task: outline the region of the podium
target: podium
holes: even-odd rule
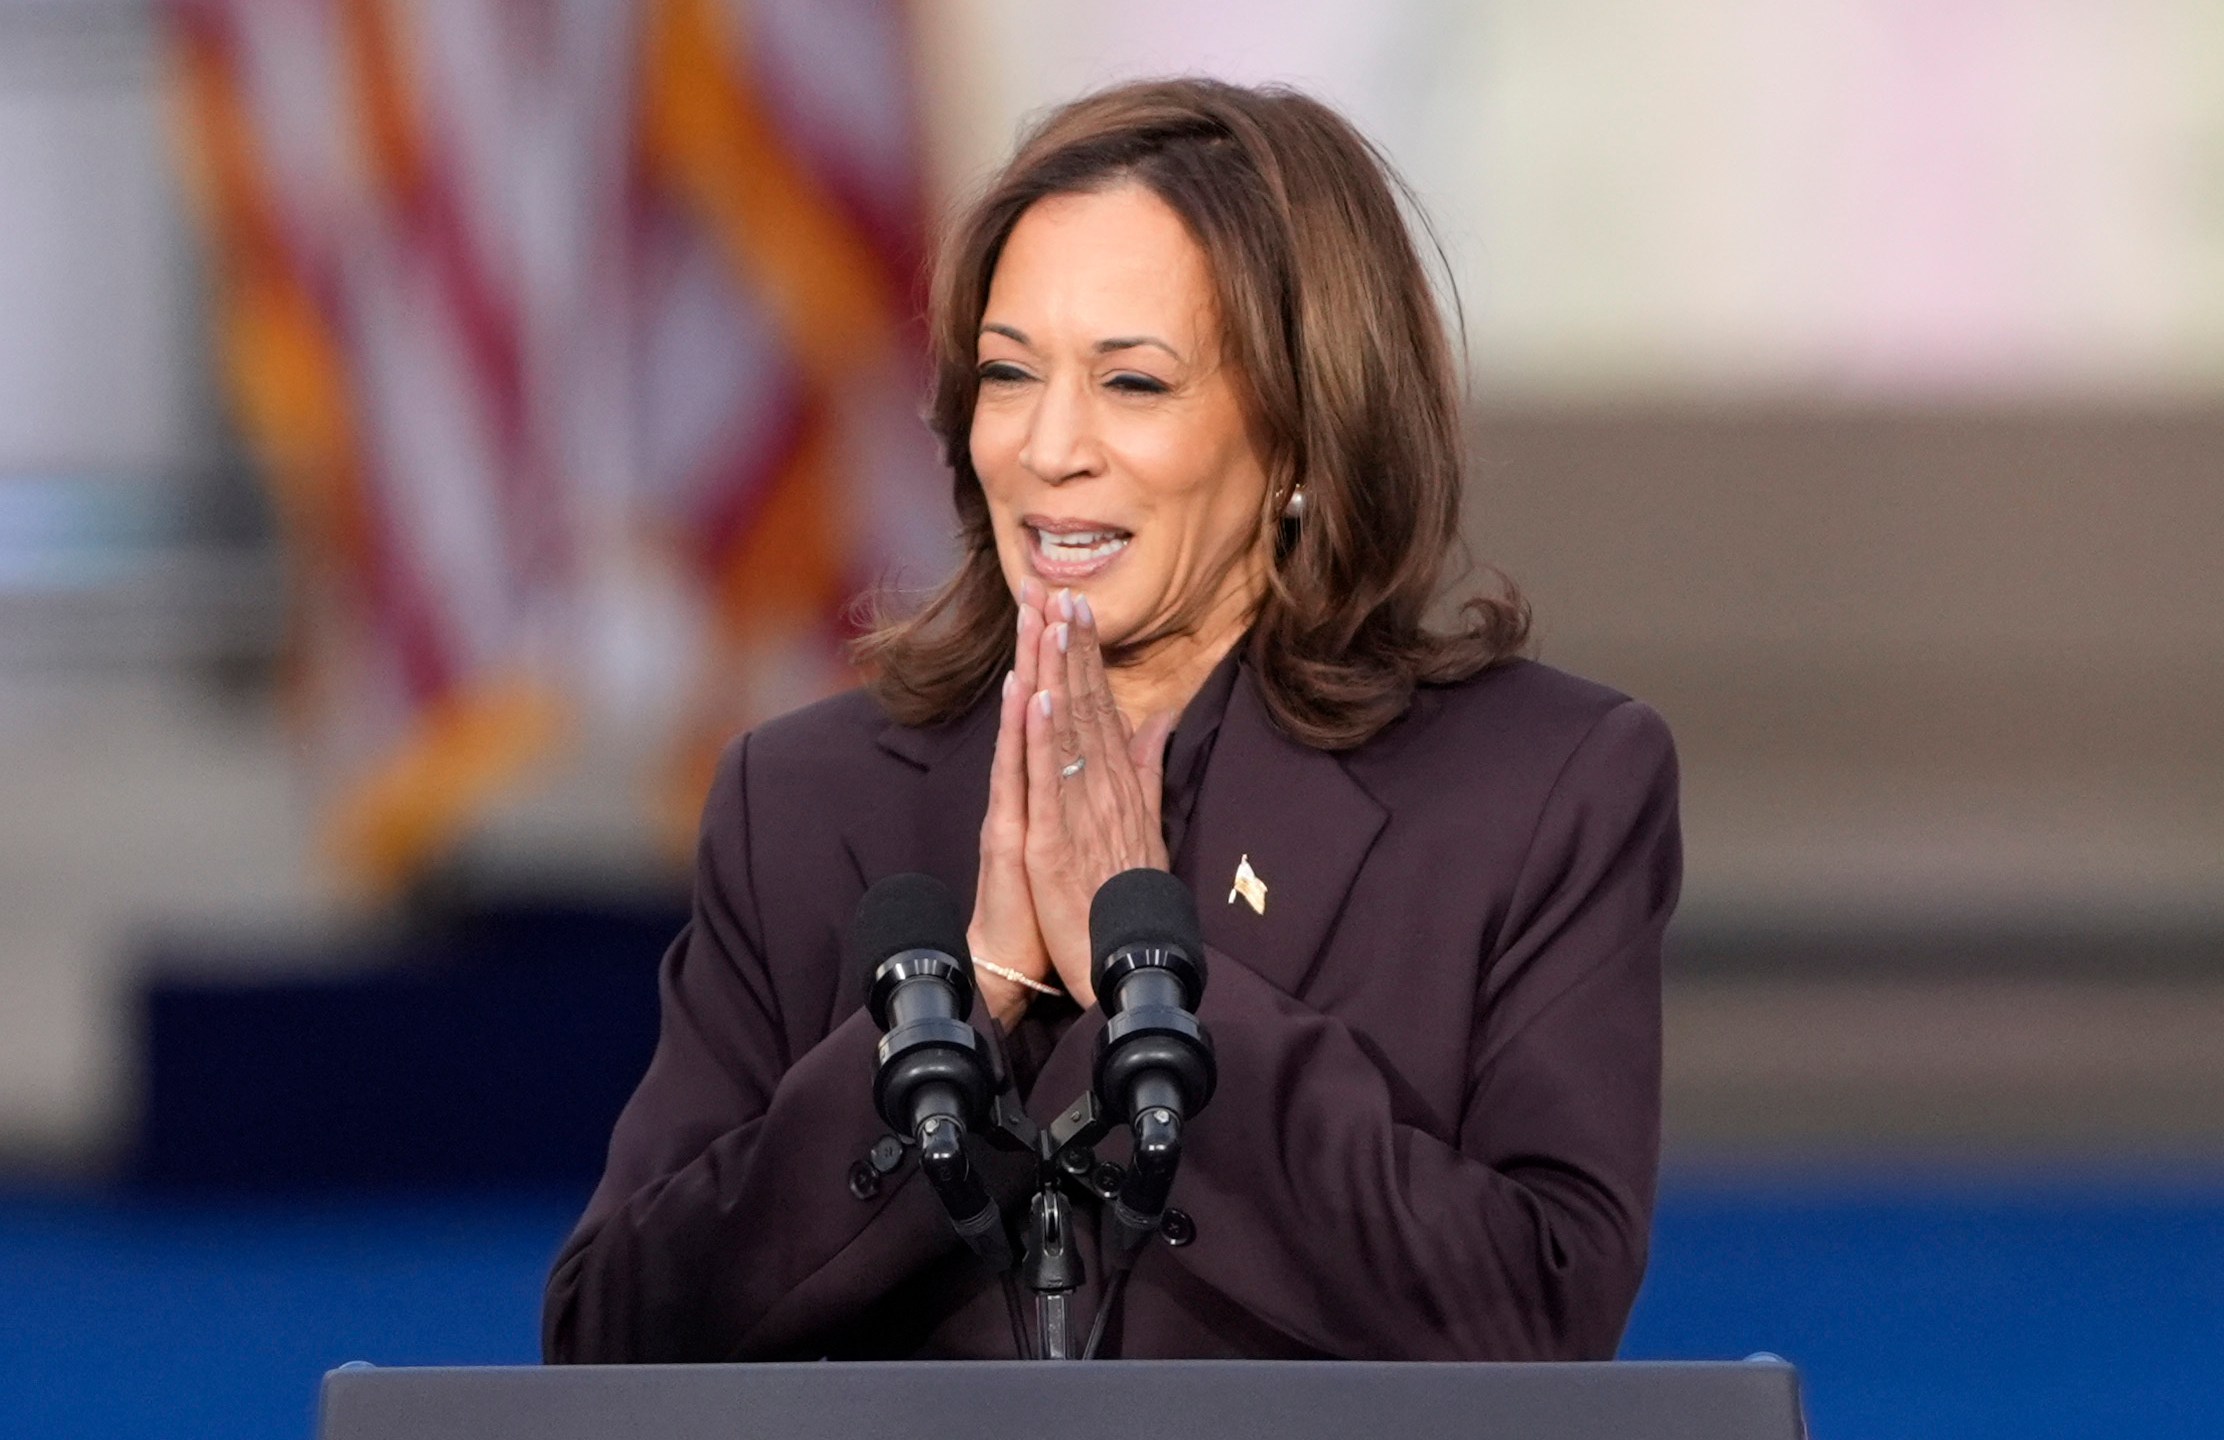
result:
[[[652,1435],[665,1440],[847,1440],[961,1440],[1040,1435],[1065,1440],[1493,1440],[1805,1440],[1796,1372],[1780,1360],[1725,1363],[1434,1364],[1430,1363],[1210,1361],[816,1363],[683,1366],[428,1368],[342,1367],[323,1378],[319,1440],[580,1440]]]

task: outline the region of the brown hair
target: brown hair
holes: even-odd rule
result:
[[[1267,591],[1250,625],[1247,657],[1274,720],[1298,740],[1323,750],[1357,746],[1403,713],[1418,683],[1462,679],[1523,649],[1529,610],[1513,586],[1466,601],[1456,632],[1432,632],[1425,621],[1459,532],[1463,422],[1450,340],[1397,202],[1410,196],[1382,156],[1333,109],[1292,90],[1179,79],[1121,85],[1068,104],[1031,128],[1012,160],[948,231],[936,262],[929,313],[934,377],[926,416],[952,470],[963,557],[957,572],[909,616],[879,624],[855,644],[875,696],[894,718],[913,725],[946,721],[976,702],[1012,663],[1015,605],[999,567],[988,508],[970,458],[980,322],[999,253],[1023,211],[1044,197],[1139,182],[1176,212],[1205,253],[1218,292],[1225,347],[1267,444],[1268,504],[1258,523],[1274,557]],[[1296,485],[1305,487],[1301,521],[1280,518]]]

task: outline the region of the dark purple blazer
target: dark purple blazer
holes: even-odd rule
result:
[[[1128,1284],[1115,1353],[1138,1357],[1608,1358],[1615,1350],[1645,1267],[1660,1127],[1660,944],[1681,878],[1675,760],[1666,726],[1643,704],[1533,662],[1418,691],[1408,715],[1353,752],[1308,749],[1275,729],[1246,670],[1230,696],[1183,849],[1209,947],[1210,983],[1200,1011],[1218,1051],[1219,1093],[1190,1126],[1173,1202],[1195,1217],[1194,1243],[1148,1248]],[[869,1096],[877,1032],[841,959],[842,933],[868,880],[919,869],[971,897],[995,726],[994,697],[945,727],[897,727],[856,691],[769,723],[728,750],[707,804],[692,920],[664,961],[659,1048],[614,1132],[606,1173],[549,1280],[543,1346],[550,1361],[626,1362],[818,1357],[1015,1357],[1005,1290],[960,1243],[913,1165],[868,1201],[852,1197],[845,1174],[884,1130]],[[1035,1080],[1026,1108],[1045,1123],[1088,1087],[1101,1018],[1092,1011],[1065,1031]],[[1244,855],[1269,889],[1263,915],[1229,893]],[[1073,1313],[1090,1315],[1102,1269],[1083,1225],[1090,1280]]]

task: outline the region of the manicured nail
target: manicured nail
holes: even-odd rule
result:
[[[1013,691],[1016,681],[1016,671],[1008,670],[1002,682],[1002,694],[1007,700]]]
[[[1069,649],[1070,637],[1070,624],[1062,623],[1055,627],[1056,642],[1058,650],[1062,653],[1066,653]]]
[[[1069,621],[1074,618],[1074,597],[1070,589],[1061,589],[1057,597],[1059,611],[1062,619]]]
[[[1052,715],[1052,696],[1048,690],[1038,691],[1035,698],[1037,707],[1046,718]]]
[[[1075,602],[1077,617],[1085,628],[1094,628],[1093,612],[1085,595],[1076,598]]]

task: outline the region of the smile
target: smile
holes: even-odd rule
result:
[[[1131,532],[1105,525],[1039,520],[1031,517],[1021,523],[1027,535],[1030,560],[1037,574],[1046,581],[1070,582],[1089,578],[1101,573],[1123,552],[1133,537]]]

